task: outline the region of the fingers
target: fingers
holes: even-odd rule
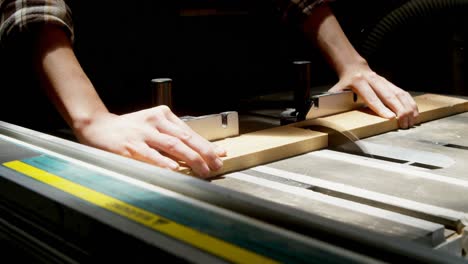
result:
[[[151,163],[163,168],[167,168],[172,170],[176,170],[179,168],[179,164],[173,160],[160,154],[160,153],[143,142],[130,142],[126,144],[127,153],[123,156],[127,156],[144,162]]]
[[[408,119],[408,127],[411,127],[417,124],[418,122],[419,111],[416,103],[411,95],[407,92],[399,88],[393,84],[389,82],[388,81],[388,85],[393,88],[396,92],[396,95],[402,103],[406,110],[402,113],[402,115],[407,117]]]
[[[393,118],[397,115],[399,127],[405,129],[414,126],[417,122],[417,118],[419,114],[417,106],[411,95],[387,80],[373,72],[372,73],[353,75],[356,77],[349,78],[351,77],[346,78],[330,89],[331,92],[340,91],[345,88],[350,87],[361,96],[365,103],[378,115],[385,118]]]
[[[157,129],[161,132],[166,134],[171,135],[179,139],[184,143],[201,155],[202,157],[208,164],[211,169],[216,170],[220,169],[221,160],[218,158],[221,156],[226,156],[226,151],[220,147],[210,142],[192,130],[187,124],[171,113],[167,115],[168,120],[163,120],[158,124]]]
[[[209,176],[211,170],[219,170],[222,166],[222,162],[219,158],[215,158],[214,161],[207,162],[200,153],[193,149],[179,138],[167,134],[159,133],[155,132],[147,138],[146,143],[151,147],[167,153],[181,161],[185,162],[194,172],[203,177]],[[209,164],[212,166],[210,170]]]
[[[202,156],[205,157],[211,160],[211,159],[219,157],[223,157],[227,155],[227,151],[223,148],[215,144],[210,142],[198,134],[194,131],[183,121],[171,112],[170,111],[165,113],[168,120],[172,122],[176,125],[180,127],[186,134],[190,134],[179,138],[183,139],[183,141],[201,151],[200,153],[205,153],[207,154]],[[190,138],[192,137],[197,139],[193,142],[198,144],[191,145]],[[216,157],[212,155],[211,151],[215,151]],[[171,130],[164,130],[169,132]]]
[[[390,109],[386,107],[379,97],[368,83],[363,80],[356,83],[354,88],[355,88],[364,101],[368,106],[370,108],[377,114],[382,117],[390,119],[395,117],[395,115]],[[396,103],[398,102],[394,102],[392,103]]]
[[[384,79],[383,77],[377,76],[378,77],[370,79],[370,83],[374,89],[375,92],[385,105],[387,105],[398,117],[399,127],[405,129],[414,126],[417,122],[418,111],[417,106],[410,94]]]
[[[207,153],[201,156],[208,158],[210,160],[218,157],[222,157],[227,155],[226,150],[210,142],[198,134],[194,131],[183,121],[178,117],[167,107],[164,112],[165,119],[166,119],[174,124],[174,126],[169,126],[169,123],[165,122],[157,125],[158,128],[161,132],[170,134],[177,137],[182,140],[186,143],[193,147],[201,153]],[[216,157],[212,155],[213,151],[216,155]],[[192,138],[195,141],[191,142]],[[164,125],[161,128],[160,125]]]
[[[207,176],[212,171],[220,170],[224,162],[219,158],[226,155],[226,151],[218,146],[202,137],[193,130],[183,121],[175,115],[172,112],[167,106],[158,106],[144,112],[144,118],[151,128],[149,132],[145,133],[145,141],[148,146],[157,150],[164,152],[166,156],[185,163],[193,169],[199,176]]]
[[[192,168],[193,172],[198,175],[203,177],[211,175],[211,171],[218,170],[223,166],[222,162],[219,156],[227,154],[223,150],[217,149],[216,145],[206,140],[196,133],[180,120],[178,123],[173,122],[166,117],[168,113],[172,113],[168,107],[164,106],[156,107],[119,116],[117,115],[110,115],[105,118],[97,119],[84,130],[82,141],[87,142],[87,144],[96,147],[128,157],[156,165],[160,167],[176,170],[179,168],[179,162],[183,162]],[[171,119],[177,120],[175,116]]]

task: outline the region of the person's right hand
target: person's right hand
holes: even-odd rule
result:
[[[331,92],[337,92],[350,89],[357,93],[369,107],[377,114],[382,117],[390,119],[398,116],[398,123],[400,128],[405,129],[410,128],[418,123],[419,110],[416,103],[410,94],[386,79],[370,69],[370,67],[364,59],[362,59],[356,63],[350,63],[346,65],[340,73],[340,81],[329,90]]]
[[[218,170],[224,165],[219,157],[226,156],[226,151],[203,138],[195,132],[183,121],[176,116],[168,107],[163,105],[119,116],[108,112],[97,114],[88,122],[77,127],[75,134],[80,142],[95,147],[162,167],[177,170],[181,161],[194,171],[198,176],[203,178],[209,176],[210,172]]]

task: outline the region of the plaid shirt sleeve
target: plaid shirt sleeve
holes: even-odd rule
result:
[[[275,0],[278,10],[283,20],[288,23],[297,24],[302,24],[306,17],[310,15],[315,7],[322,4],[334,1],[335,0]]]
[[[43,24],[53,24],[62,27],[67,33],[73,42],[73,27],[71,15],[71,12],[64,0],[0,0],[0,42],[2,42],[9,37],[12,33],[19,32],[25,32],[29,30],[32,25]]]

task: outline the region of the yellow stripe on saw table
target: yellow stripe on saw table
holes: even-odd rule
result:
[[[4,166],[37,180],[48,185],[56,188],[81,199],[125,217],[152,229],[187,243],[215,255],[236,263],[278,263],[273,260],[213,237],[177,223],[155,214],[96,191],[32,166],[20,161],[12,161],[3,164]]]

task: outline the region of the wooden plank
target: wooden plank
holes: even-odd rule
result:
[[[226,149],[228,153],[227,157],[223,158],[224,166],[220,171],[214,172],[211,176],[215,176],[252,167],[327,147],[330,139],[326,133],[311,130],[306,127],[315,125],[329,127],[348,133],[352,133],[359,138],[363,138],[398,129],[398,123],[396,119],[386,119],[378,116],[367,108],[366,109],[351,111],[327,117],[304,121],[284,126],[266,129],[214,142]],[[420,112],[419,120],[421,123],[462,112],[468,111],[468,100],[433,94],[426,94],[414,97]],[[181,167],[180,172],[191,175],[195,175],[188,167]]]
[[[224,165],[222,169],[211,175],[213,176],[220,175],[225,173],[249,168],[250,167],[290,157],[319,149],[326,148],[328,140],[327,134],[307,129],[292,127],[283,126],[272,128],[244,134],[237,137],[228,138],[215,142],[220,146],[224,147],[228,153],[227,157],[223,158]],[[186,167],[182,167],[180,172],[193,175],[193,171]]]
[[[298,127],[319,126],[330,127],[336,130],[351,133],[355,136],[360,139],[399,129],[398,122],[396,119],[387,119],[380,117],[368,108],[351,111],[331,116],[298,122],[288,126]],[[434,94],[423,94],[423,95],[413,97],[418,105],[419,113],[418,121],[422,123],[463,112],[468,111],[468,100],[453,97]],[[329,142],[330,145],[334,142]]]

